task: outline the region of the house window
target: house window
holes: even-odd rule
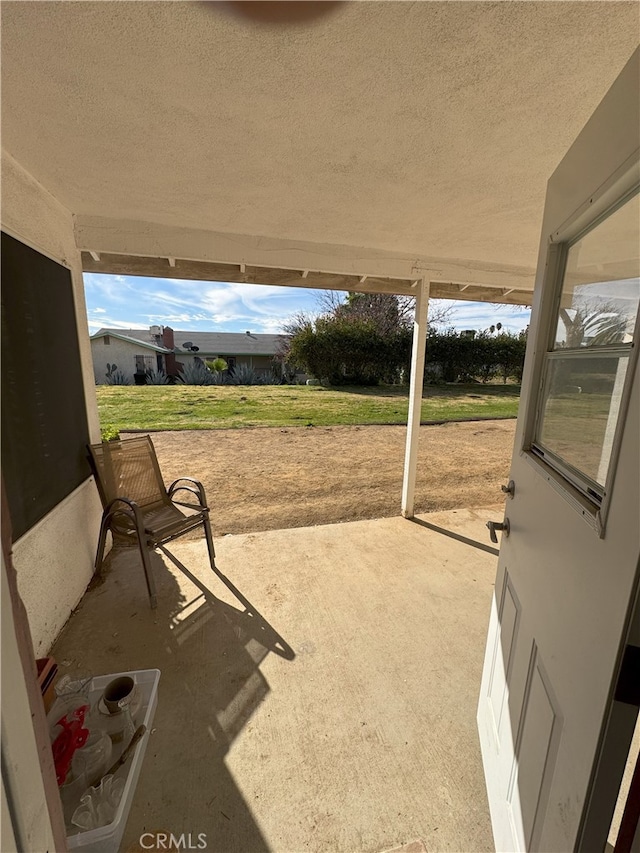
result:
[[[135,357],[136,373],[146,373],[147,370],[151,370],[154,366],[154,360],[153,356],[136,355]]]
[[[105,335],[103,339],[104,345],[110,345],[110,337],[109,335]]]
[[[640,197],[637,192],[564,248],[564,263],[551,339],[544,357],[543,379],[532,445],[533,451],[574,486],[597,510],[610,490],[628,392],[640,300]]]

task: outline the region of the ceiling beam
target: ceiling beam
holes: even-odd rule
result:
[[[160,258],[110,254],[102,254],[100,262],[96,263],[90,252],[82,252],[83,270],[87,272],[180,279],[184,280],[234,282],[369,293],[384,293],[415,296],[416,281],[411,279],[403,280],[367,276],[364,283],[359,282],[361,277],[320,272],[307,270],[306,278],[301,277],[299,271],[245,265],[245,273],[241,272],[238,264],[222,264],[176,259],[175,266],[167,269],[165,260]],[[433,282],[431,286],[431,295],[435,298],[442,298],[512,304],[530,305],[532,298],[531,292],[514,290],[505,298],[500,288],[469,285],[464,288],[464,295],[457,283]]]
[[[360,282],[361,277],[407,280],[424,279],[431,282],[450,282],[520,290],[533,290],[535,271],[531,269],[481,261],[442,258],[427,256],[419,257],[378,249],[215,232],[166,226],[154,223],[117,220],[77,215],[75,223],[76,244],[80,250],[121,255],[146,257],[167,256],[193,261],[238,265],[243,262],[249,267],[268,267],[295,272],[299,282],[301,270],[318,270],[331,275],[356,276],[361,287],[367,286],[368,281]]]

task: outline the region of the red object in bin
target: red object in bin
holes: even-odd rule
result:
[[[55,724],[63,729],[54,740],[52,747],[57,780],[59,786],[63,785],[68,774],[73,756],[76,750],[84,746],[89,736],[89,730],[84,727],[85,717],[89,710],[89,705],[83,705],[64,715]]]

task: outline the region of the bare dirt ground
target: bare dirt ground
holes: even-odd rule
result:
[[[152,434],[163,475],[167,483],[183,475],[203,481],[211,511],[214,536],[386,517],[400,514],[400,508],[406,429],[400,426],[341,426],[335,427],[265,428],[226,430],[164,432]],[[421,427],[415,507],[416,513],[497,505],[503,501],[499,485],[507,482],[516,420],[453,423]]]

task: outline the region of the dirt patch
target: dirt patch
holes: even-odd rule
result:
[[[214,536],[394,516],[400,513],[406,428],[398,426],[268,428],[154,433],[153,438],[163,475],[168,483],[180,476],[190,476],[203,481],[211,508]],[[497,505],[502,501],[500,485],[507,482],[515,428],[514,420],[455,423],[421,427],[415,509],[417,513],[472,507]]]

